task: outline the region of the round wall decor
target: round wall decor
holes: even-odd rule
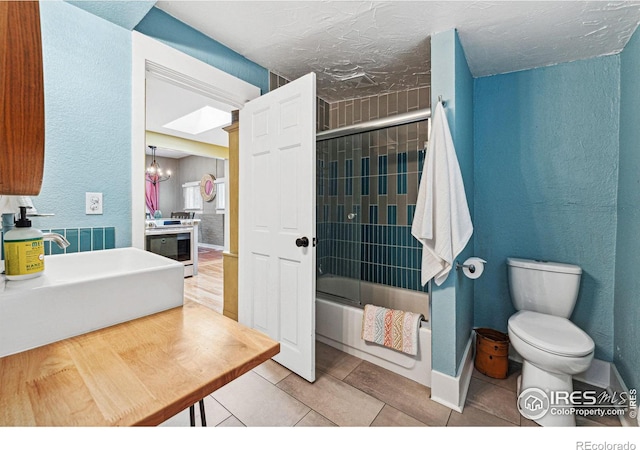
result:
[[[216,195],[215,177],[211,174],[205,174],[202,178],[200,184],[200,192],[202,197],[204,201],[209,202],[213,201],[215,199]]]

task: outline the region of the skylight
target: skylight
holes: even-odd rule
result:
[[[189,134],[196,135],[219,127],[231,123],[231,113],[220,110],[210,106],[206,106],[168,123],[162,127]]]

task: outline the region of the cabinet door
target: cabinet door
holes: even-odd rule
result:
[[[0,1],[0,80],[0,93],[2,109],[0,116],[0,195],[36,195],[40,192],[43,174],[44,160],[44,88],[39,6],[38,1]]]

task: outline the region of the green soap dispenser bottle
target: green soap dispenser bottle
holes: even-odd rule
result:
[[[7,232],[4,238],[5,272],[7,280],[20,280],[38,277],[44,272],[44,248],[43,233],[39,230],[31,228],[31,222],[26,216],[26,207],[20,206],[20,217],[15,223],[15,228]]]

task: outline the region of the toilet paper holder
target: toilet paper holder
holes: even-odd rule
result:
[[[461,264],[456,261],[455,266],[457,271],[463,268],[468,268],[471,273],[474,273],[476,270],[476,266],[473,264]],[[487,262],[485,261],[484,261],[485,263]]]

